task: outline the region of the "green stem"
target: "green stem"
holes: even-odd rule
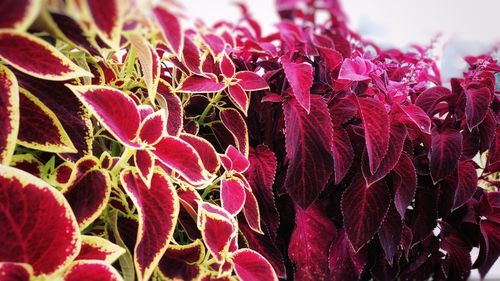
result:
[[[127,58],[127,62],[125,76],[127,78],[131,76],[134,69],[136,57],[136,52],[134,48],[131,48]]]
[[[204,110],[200,116],[198,120],[198,124],[201,126],[205,125],[204,124],[204,120],[214,105],[215,104],[222,98],[222,91],[219,91],[210,102]]]
[[[112,176],[113,175],[117,175],[118,173],[121,169],[128,161],[133,154],[134,150],[127,148],[125,148],[120,158],[111,171]]]

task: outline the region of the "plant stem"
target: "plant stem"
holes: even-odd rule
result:
[[[133,150],[126,147],[125,148],[120,158],[111,171],[112,176],[113,175],[117,175],[117,174],[120,170],[128,161],[133,154],[134,150]]]
[[[209,103],[200,116],[198,120],[198,124],[201,126],[204,125],[204,120],[216,102],[217,103],[222,97],[222,91],[219,91]]]
[[[136,56],[136,52],[134,48],[131,48],[131,49],[127,57],[127,63],[126,68],[125,77],[129,78],[134,70]]]

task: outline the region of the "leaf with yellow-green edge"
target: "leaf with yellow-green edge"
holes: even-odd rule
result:
[[[81,250],[75,260],[100,260],[110,264],[114,263],[119,257],[125,253],[125,249],[113,243],[106,239],[100,237],[94,236],[82,235],[82,243]]]
[[[20,102],[20,123],[17,143],[26,147],[38,150],[56,153],[76,153],[77,151],[67,133],[55,113],[51,110],[39,99],[23,88],[20,88],[19,94]]]
[[[148,41],[141,35],[137,33],[132,33],[129,35],[129,39],[134,49],[136,50],[137,56],[140,62],[142,71],[144,78],[148,91],[148,96],[150,101],[154,103],[159,81],[160,77],[160,59],[158,55],[154,49]]]
[[[91,20],[93,23],[92,27],[99,37],[101,39],[110,47],[116,50],[119,49],[123,22],[121,7],[124,3],[120,4],[118,0],[108,0],[104,1],[100,0],[85,0],[89,12]]]
[[[4,262],[0,262],[0,277],[2,277],[2,280],[11,281],[28,281],[32,279],[33,275],[33,269],[29,264],[23,263]]]
[[[125,93],[117,89],[111,87],[94,85],[90,86],[77,86],[66,84],[67,86],[106,129],[118,140],[124,145],[133,148],[137,148],[141,146],[135,141],[140,124],[140,117],[137,105],[133,99]]]
[[[42,177],[42,169],[43,165],[33,154],[29,153],[25,154],[19,154],[13,155],[10,163],[9,166],[14,167],[29,173],[37,177]]]
[[[14,153],[14,151],[18,134],[20,114],[19,111],[19,90],[17,80],[13,73],[6,67],[0,64],[0,105],[1,103],[0,112],[0,164],[8,165]]]
[[[160,275],[168,280],[197,280],[201,273],[200,264],[205,256],[205,248],[202,241],[197,238],[194,242],[184,245],[170,245],[161,260],[158,266]]]
[[[249,139],[247,126],[245,120],[237,110],[230,108],[219,111],[219,116],[222,122],[232,135],[235,141],[236,146],[240,152],[244,154],[245,157],[248,157],[249,153]]]
[[[161,258],[167,249],[173,236],[179,212],[179,200],[175,189],[167,176],[162,171],[158,170],[154,172],[150,188],[146,186],[136,170],[131,168],[126,168],[120,175],[121,184],[137,209],[138,215],[138,230],[136,242],[134,250],[134,263],[139,281],[148,280],[157,266]]]
[[[0,30],[0,58],[7,62],[16,69],[32,76],[42,79],[59,81],[82,77],[86,76],[93,77],[91,73],[81,68],[74,63],[53,46],[41,39],[27,33],[10,30]]]
[[[65,281],[97,280],[116,281],[122,281],[123,279],[116,269],[110,265],[102,261],[96,260],[78,260],[73,262],[64,274],[63,279]]]
[[[81,230],[83,230],[99,217],[102,212],[106,207],[110,197],[111,191],[111,180],[107,171],[108,170],[91,170],[78,177],[72,185],[64,189],[63,193],[71,207]]]
[[[0,6],[0,15],[2,15],[0,18],[0,28],[9,28],[18,30],[23,31],[27,29],[33,22],[36,18],[40,11],[42,1],[38,0],[3,0]]]
[[[81,238],[77,222],[69,204],[60,192],[42,180],[24,171],[0,164],[0,260],[6,262],[26,263],[32,265],[34,275],[48,275],[59,272],[68,266],[79,253],[81,245]]]

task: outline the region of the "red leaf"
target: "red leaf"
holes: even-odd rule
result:
[[[66,80],[85,76],[92,77],[92,74],[82,69],[72,62],[55,48],[43,40],[27,33],[23,33],[10,30],[2,30],[0,33],[0,57],[12,66],[21,71],[35,77],[48,80]],[[29,60],[26,59],[29,56]]]
[[[154,15],[161,29],[162,33],[168,44],[172,52],[178,56],[181,52],[184,42],[182,28],[177,16],[171,13],[164,7],[156,6],[153,10]]]
[[[356,253],[349,242],[346,232],[343,228],[336,236],[335,240],[331,244],[329,252],[329,268],[331,272],[331,280],[335,281],[350,280],[358,280],[366,264],[365,255],[363,251],[358,252]]]
[[[434,183],[436,183],[448,176],[456,167],[462,151],[462,134],[457,130],[449,128],[442,130],[436,128],[432,130],[432,145],[429,156],[431,177],[432,177]]]
[[[35,275],[50,274],[66,267],[77,255],[80,248],[81,240],[78,225],[69,205],[60,192],[36,177],[15,168],[0,165],[0,246],[0,261],[26,263],[32,266]],[[53,243],[56,236],[58,243]]]
[[[167,108],[168,115],[167,124],[167,131],[169,135],[174,136],[179,136],[181,132],[183,124],[183,109],[182,104],[180,98],[176,95],[168,84],[161,80],[158,89],[158,94],[162,96],[165,100]]]
[[[490,90],[486,87],[478,89],[469,89],[465,91],[466,101],[465,113],[469,130],[471,130],[481,123],[485,118],[492,100]]]
[[[466,162],[458,162],[458,183],[454,198],[453,209],[454,210],[458,208],[464,204],[472,197],[476,190],[478,181],[478,178],[474,164],[471,160]]]
[[[363,176],[364,176],[368,184],[370,184],[381,179],[387,175],[394,167],[397,163],[399,159],[403,149],[403,145],[406,138],[407,131],[406,126],[402,123],[393,119],[391,122],[390,132],[390,136],[388,149],[379,166],[375,173],[371,174],[368,165],[367,157],[366,153],[363,154],[362,167]]]
[[[444,272],[447,276],[448,280],[468,280],[472,266],[470,252],[471,248],[467,240],[465,240],[460,233],[447,223],[440,221],[439,225],[441,229],[440,236],[442,237],[441,248],[447,253],[447,257],[443,263],[442,267]]]
[[[181,139],[188,143],[196,150],[199,155],[204,166],[207,171],[213,174],[217,172],[220,166],[220,159],[215,149],[212,144],[203,138],[190,134],[186,134],[184,133],[180,135]]]
[[[431,134],[431,121],[427,114],[419,107],[412,104],[411,104],[404,106],[402,105],[400,106],[395,107],[399,109],[407,116],[405,117],[411,122],[421,131],[427,134]]]
[[[24,146],[35,149],[45,151],[59,153],[75,153],[76,149],[70,139],[56,115],[41,101],[36,97],[24,89],[20,89],[19,96],[19,106],[20,116],[18,138],[18,143]]]
[[[121,172],[121,182],[124,188],[138,210],[139,226],[138,228],[137,239],[134,250],[134,258],[136,270],[139,280],[148,280],[167,248],[169,243],[173,236],[179,211],[179,200],[174,187],[164,173],[155,172],[152,179],[150,188],[147,187],[137,173],[129,169]]]
[[[224,53],[221,58],[219,62],[219,67],[221,71],[222,75],[224,75],[224,77],[229,79],[233,77],[235,74],[235,67],[232,61],[226,53]]]
[[[138,170],[138,173],[141,178],[144,182],[147,187],[150,187],[155,165],[155,159],[151,152],[147,150],[136,150],[134,154],[134,163]]]
[[[383,104],[373,99],[367,98],[358,98],[359,110],[363,123],[366,147],[369,163],[370,172],[374,174],[378,168],[388,149],[390,135],[389,124],[389,117]]]
[[[398,162],[394,168],[395,175],[394,176],[394,184],[393,184],[395,192],[394,199],[395,206],[401,217],[404,218],[406,210],[412,201],[415,195],[417,184],[416,171],[411,158],[406,152],[401,154]]]
[[[419,95],[415,101],[415,105],[421,108],[431,117],[434,115],[434,111],[435,107],[441,100],[444,97],[451,95],[450,90],[444,87],[440,86],[436,86],[428,89],[424,91]]]
[[[236,223],[229,213],[223,209],[210,203],[200,202],[198,209],[198,227],[201,231],[204,243],[213,256],[219,261],[223,261],[223,255],[229,251],[230,242],[232,238],[236,236],[237,232]]]
[[[222,53],[223,52],[225,48],[225,44],[224,40],[217,35],[215,34],[209,34],[211,33],[202,35],[203,43],[205,43],[210,51],[212,53],[213,57],[218,57],[220,53]]]
[[[19,123],[20,114],[19,109],[19,90],[16,77],[14,75],[8,68],[2,65],[0,68],[0,104],[3,104],[0,108],[0,131],[0,164],[8,165],[11,161],[12,156],[16,145],[16,141],[18,137]]]
[[[256,91],[265,89],[269,88],[269,87],[266,81],[261,77],[255,73],[250,71],[240,71],[235,74],[235,78],[237,79],[237,83],[243,90],[248,91]]]
[[[245,193],[245,189],[239,181],[235,180],[228,180],[222,179],[220,187],[220,194],[221,204],[224,209],[229,213],[234,216],[238,214],[242,209],[245,202],[246,195]]]
[[[202,74],[201,67],[201,60],[198,48],[192,41],[189,37],[185,37],[184,39],[184,43],[183,48],[182,57],[184,64],[192,73],[200,75]]]
[[[279,216],[274,199],[273,191],[272,189],[276,172],[277,162],[274,154],[267,146],[260,145],[253,149],[251,147],[249,157],[250,166],[246,173],[249,183],[260,207],[260,214],[262,214],[262,221],[266,223],[273,234],[273,236],[276,235],[279,223]]]
[[[248,129],[245,121],[241,115],[238,111],[234,109],[229,108],[220,111],[219,116],[221,120],[224,125],[234,138],[235,144],[238,149],[244,156],[248,156],[249,150]]]
[[[160,161],[171,169],[178,173],[190,183],[197,186],[205,184],[210,179],[210,174],[204,167],[201,158],[194,148],[188,143],[179,138],[167,136],[154,146],[154,150],[151,151],[157,158]]]
[[[341,99],[337,102],[333,104],[333,106],[329,108],[330,114],[332,119],[333,127],[337,127],[345,123],[355,116],[358,110],[358,108],[356,104],[350,96],[348,96]]]
[[[286,77],[292,88],[293,95],[294,95],[298,102],[305,110],[309,114],[311,107],[311,102],[310,89],[313,83],[313,69],[311,65],[304,63],[294,63],[282,58],[282,65],[285,72]]]
[[[290,99],[284,103],[283,107],[285,118],[285,128],[287,157],[289,161],[286,178],[285,185],[289,194],[293,200],[303,208],[307,208],[317,197],[324,188],[332,172],[333,160],[331,151],[333,131],[331,123],[330,116],[325,103],[320,96],[313,95],[311,98],[311,111],[309,115],[298,103],[296,99]]]
[[[98,1],[100,0],[86,0],[89,11],[96,31],[100,38],[109,46],[116,50],[119,48],[122,27],[123,21],[122,23],[121,13],[118,0]]]
[[[6,281],[28,281],[31,279],[33,273],[31,272],[33,271],[30,265],[21,263],[5,262],[0,262],[0,276],[2,276],[2,279]]]
[[[79,253],[75,260],[98,260],[106,262],[107,264],[111,264],[114,262],[122,255],[126,252],[125,249],[103,238],[96,236],[88,236],[84,235],[82,238],[82,245]]]
[[[353,179],[351,184],[344,192],[342,196],[341,207],[344,221],[344,225],[347,235],[356,252],[369,241],[379,229],[385,217],[390,205],[390,196],[388,192],[388,188],[384,180],[378,181],[368,186],[362,176],[358,176]]]
[[[338,79],[353,81],[362,81],[370,79],[370,75],[377,67],[369,60],[359,57],[352,59],[345,59],[341,66],[339,74]]]
[[[173,280],[198,280],[201,273],[200,266],[197,264],[201,263],[205,254],[205,249],[200,239],[198,239],[191,243],[186,245],[170,245],[161,260],[159,266],[160,271],[164,276]]]
[[[248,187],[244,189],[246,195],[245,202],[243,209],[243,213],[248,224],[251,229],[256,232],[260,234],[264,234],[262,231],[261,223],[261,219],[258,202],[256,198],[250,189]]]
[[[482,278],[486,277],[485,276],[498,259],[500,252],[500,222],[491,220],[480,220],[480,229],[482,236],[480,247],[480,251],[478,259],[474,265],[474,267],[478,266],[477,267],[481,277]],[[481,263],[477,264],[479,260]]]
[[[167,135],[167,119],[165,109],[161,109],[156,112],[147,116],[142,122],[138,130],[139,140],[144,144],[153,145],[159,142],[163,136]]]
[[[40,11],[41,6],[41,2],[37,0],[4,0],[0,9],[0,14],[3,15],[0,19],[0,28],[12,29],[16,29],[22,31],[27,29],[33,22],[36,18]]]
[[[261,255],[255,251],[250,249],[240,249],[232,254],[232,260],[234,267],[235,272],[239,279],[243,281],[264,280],[273,280],[277,281],[278,279],[274,270],[269,262]]]
[[[332,145],[332,149],[334,164],[335,184],[339,184],[343,178],[344,178],[352,164],[354,157],[354,152],[350,141],[349,136],[345,129],[339,127],[333,129]]]
[[[71,264],[69,270],[68,268],[63,277],[63,281],[75,281],[92,280],[119,281],[123,280],[119,273],[110,265],[104,262],[95,260],[90,261],[76,261]]]
[[[313,204],[306,211],[299,208],[295,208],[296,212],[295,223],[296,225],[292,233],[288,249],[288,253],[290,258],[295,265],[295,271],[294,278],[298,280],[328,280],[328,267],[329,247],[336,234],[336,228],[332,221],[328,219],[320,208],[318,204]]]
[[[229,96],[233,102],[240,110],[244,112],[245,116],[247,115],[249,104],[249,100],[247,95],[243,89],[237,84],[233,85],[228,86],[228,92]]]
[[[402,231],[403,223],[402,219],[400,215],[395,208],[393,203],[391,205],[384,221],[378,231],[378,235],[380,243],[384,251],[386,260],[392,265],[393,261],[397,248],[401,243]]]
[[[183,80],[180,86],[178,87],[177,92],[198,93],[202,93],[219,92],[225,88],[225,84],[222,82],[217,82],[217,78],[213,76],[200,76],[192,75],[194,76],[189,76]]]
[[[80,100],[106,129],[118,140],[124,145],[134,148],[140,147],[135,141],[140,124],[140,116],[136,105],[133,99],[121,91],[107,86],[75,86],[67,85]]]
[[[96,219],[97,219],[103,210],[105,209],[109,199],[111,191],[111,181],[107,172],[103,170],[94,170],[86,173],[68,188],[62,191],[64,195],[71,207],[79,225],[82,230],[89,225]]]

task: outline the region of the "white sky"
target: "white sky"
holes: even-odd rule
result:
[[[437,33],[442,33],[439,47],[436,53],[441,57],[441,65],[442,75],[445,80],[451,77],[460,76],[465,64],[461,58],[468,54],[478,54],[486,51],[494,44],[500,42],[500,0],[354,0],[341,0],[345,11],[350,21],[350,25],[353,29],[382,46],[402,48],[412,43],[427,44]],[[232,4],[235,0],[179,0],[185,8],[185,14],[192,19],[201,19],[209,25],[220,19],[235,22],[239,17],[239,10]],[[278,22],[273,0],[241,0],[247,4],[251,12],[261,25],[264,32],[270,32],[274,30],[272,26]],[[500,262],[497,262],[486,279],[500,278]],[[478,278],[478,273],[473,271],[472,278]]]

